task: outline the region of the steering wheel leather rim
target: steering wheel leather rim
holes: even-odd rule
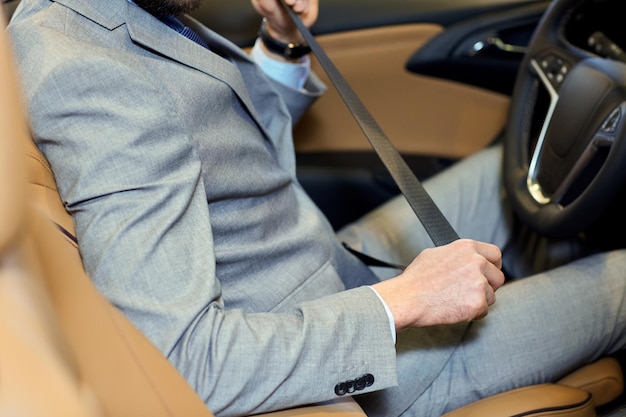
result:
[[[564,24],[581,7],[591,0],[555,0],[546,11],[536,29],[520,67],[512,98],[504,141],[503,175],[506,191],[516,213],[525,224],[545,236],[558,237],[572,236],[583,231],[597,219],[608,206],[624,183],[626,150],[622,138],[626,133],[626,64],[596,56],[569,43],[564,37]],[[537,132],[531,132],[531,124],[540,94],[549,94],[549,106]],[[592,171],[591,167],[601,157],[602,163]]]

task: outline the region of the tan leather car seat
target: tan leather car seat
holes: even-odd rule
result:
[[[61,203],[49,164],[30,139],[22,108],[6,32],[0,33],[0,127],[0,333],[0,417],[92,416],[139,417],[179,416],[190,417],[213,416],[206,406],[167,359],[117,310],[98,293],[84,271],[73,235],[73,222]],[[606,359],[582,369],[565,381],[576,388],[558,384],[546,384],[514,390],[470,405],[446,415],[446,417],[499,416],[547,416],[551,415],[585,417],[595,415],[594,406],[613,400],[622,392],[623,382],[619,366],[613,359]],[[355,400],[348,398],[335,402],[272,413],[272,416],[335,417],[365,417]]]

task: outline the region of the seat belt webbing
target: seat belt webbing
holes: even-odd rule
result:
[[[439,246],[447,244],[460,238],[423,187],[420,182],[345,79],[296,14],[285,2],[280,0],[320,63],[375,151],[387,169],[435,245]]]

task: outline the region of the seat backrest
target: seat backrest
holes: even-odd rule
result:
[[[19,141],[23,144],[26,157],[27,155],[26,164],[27,186],[28,200],[43,210],[45,215],[49,217],[57,226],[67,234],[67,238],[71,244],[77,248],[76,242],[72,238],[75,234],[72,218],[66,210],[59,196],[56,185],[53,173],[48,162],[30,138],[26,135],[24,140]],[[4,6],[4,13],[10,14],[20,2],[16,0],[9,0],[8,4]],[[15,111],[15,108],[11,108],[10,111]],[[2,19],[3,24],[6,19]],[[23,161],[22,157],[18,160]]]
[[[0,415],[23,416],[188,416],[212,417],[208,408],[171,364],[124,316],[99,294],[85,273],[75,243],[61,234],[50,219],[71,231],[73,226],[57,194],[53,176],[45,160],[30,139],[23,112],[9,44],[4,29],[0,35],[0,136],[0,253]],[[0,10],[0,18],[4,22],[4,10]],[[25,153],[30,163],[23,164]]]

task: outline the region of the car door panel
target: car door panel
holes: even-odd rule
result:
[[[435,24],[408,24],[350,31],[318,36],[319,42],[390,138],[402,153],[432,155],[454,159],[478,150],[493,141],[504,127],[508,106],[508,97],[502,94],[438,78],[411,73],[405,69],[406,61],[416,50],[444,31],[442,26]],[[315,103],[295,128],[296,149],[301,152],[344,151],[369,151],[369,145],[336,91],[331,87],[327,93]],[[332,85],[315,59],[312,67],[328,85]]]
[[[412,72],[454,80],[510,95],[512,90],[517,71],[529,40],[549,1],[546,1],[494,13],[487,14],[458,23],[449,27],[417,51],[407,62],[407,69]]]

